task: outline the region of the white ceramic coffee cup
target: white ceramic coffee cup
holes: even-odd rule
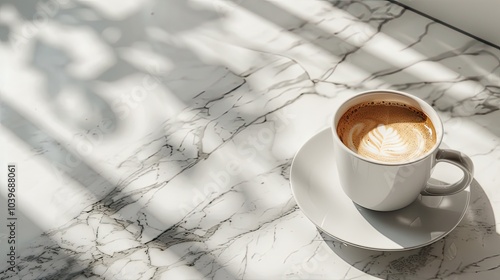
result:
[[[339,179],[343,190],[352,201],[365,208],[380,211],[390,211],[402,208],[412,203],[420,195],[437,196],[450,195],[460,192],[470,184],[473,178],[473,164],[470,158],[458,151],[440,148],[443,136],[443,125],[436,111],[424,101],[407,93],[391,90],[373,90],[360,93],[342,102],[335,112],[332,123],[332,128],[334,147],[334,155],[336,162]],[[436,143],[428,152],[420,157],[404,163],[388,163],[372,160],[359,155],[343,144],[337,133],[337,125],[342,115],[350,108],[357,104],[369,101],[378,101],[376,100],[395,101],[404,103],[420,110],[426,114],[433,123],[436,133]],[[464,175],[461,180],[448,186],[434,185],[429,182],[432,170],[439,161],[455,165],[461,169]]]

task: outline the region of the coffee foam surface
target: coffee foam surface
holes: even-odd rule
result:
[[[337,133],[344,144],[359,155],[380,161],[393,163],[398,162],[403,162],[418,158],[428,152],[434,145],[436,141],[436,133],[431,121],[425,114],[417,109],[402,103],[397,102],[379,101],[360,103],[352,107],[341,117],[337,126]]]

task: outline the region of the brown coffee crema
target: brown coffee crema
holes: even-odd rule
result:
[[[420,157],[430,151],[436,142],[436,134],[434,126],[428,116],[423,112],[415,108],[403,103],[390,101],[373,101],[355,105],[342,115],[337,126],[337,132],[341,140],[347,147],[361,156],[383,162],[392,163],[406,162]]]

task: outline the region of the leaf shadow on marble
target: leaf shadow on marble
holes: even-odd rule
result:
[[[104,253],[109,252],[111,248],[106,248],[106,242],[102,240],[98,242],[100,248],[92,247],[93,240],[99,240],[99,234],[89,232],[89,228],[98,231],[104,231],[103,227],[112,225],[113,231],[121,233],[136,223],[109,217],[119,212],[122,208],[135,202],[133,196],[138,192],[122,193],[122,188],[110,182],[105,178],[106,174],[94,169],[83,157],[70,151],[65,148],[65,143],[61,143],[52,137],[50,133],[38,127],[27,117],[5,104],[2,112],[7,115],[6,126],[22,141],[29,145],[50,162],[64,168],[64,175],[77,181],[82,185],[88,188],[99,200],[84,211],[74,220],[63,226],[46,233],[36,241],[44,245],[32,247],[33,251],[27,250],[27,254],[23,254],[21,276],[27,277],[31,274],[40,273],[41,277],[52,278],[62,278],[76,276],[80,274],[93,275],[94,264],[112,267],[117,259],[126,257],[130,254],[149,250],[146,248],[156,248],[163,250],[180,243],[195,242],[203,242],[211,236],[201,236],[183,229],[179,223],[166,229],[156,238],[145,245],[135,244],[132,248],[115,252],[116,256]],[[197,252],[193,261],[203,260],[192,265],[200,269],[208,268],[210,273],[214,272],[230,277],[235,277],[212,257],[210,253],[201,251]],[[57,70],[48,77],[50,93],[55,95],[59,90],[60,82]],[[57,55],[64,55],[63,50],[41,45],[38,43],[35,48],[35,57],[41,55],[39,49],[43,53],[48,51]],[[69,242],[75,231],[79,231],[83,239],[92,240],[91,244],[82,245],[77,242]],[[123,71],[117,76],[103,75],[104,79],[114,80],[127,75],[128,71]],[[41,261],[32,255],[37,253],[44,250],[42,267],[37,263]],[[103,224],[95,228],[88,223],[97,217]],[[79,165],[68,168],[66,158],[75,159]],[[56,239],[65,243],[67,247],[63,249],[51,239]],[[47,67],[46,62],[40,61],[36,63],[37,69]],[[186,250],[179,249],[179,259],[185,258]],[[161,183],[142,191],[147,192],[156,187],[160,188],[165,185]],[[131,241],[136,241],[142,233],[133,233]],[[118,271],[110,268],[108,276],[111,277]],[[89,252],[96,254],[89,258],[81,256]],[[260,117],[248,116],[253,119],[251,123],[256,122]],[[220,119],[229,124],[231,118]],[[110,112],[109,106],[103,110]],[[207,268],[205,262],[211,263]],[[90,250],[85,253],[82,249]],[[291,211],[295,210],[292,204]],[[130,174],[137,175],[141,172]],[[172,252],[177,252],[174,247]]]
[[[6,40],[7,42],[9,37],[10,31],[10,27],[8,25],[1,23],[0,24],[0,41],[6,42]]]
[[[36,240],[36,244],[26,250],[22,255],[21,268],[21,276],[39,273],[50,279],[72,277],[82,274],[91,275],[96,266],[103,265],[110,268],[106,275],[110,277],[115,274],[120,276],[119,269],[114,266],[117,261],[135,254],[141,253],[147,254],[149,249],[167,250],[171,253],[178,253],[180,260],[192,258],[192,265],[208,274],[213,272],[231,277],[231,272],[225,271],[224,266],[211,257],[212,251],[207,251],[202,247],[197,249],[196,243],[205,242],[221,227],[227,226],[231,221],[223,221],[214,228],[208,230],[206,234],[201,235],[184,226],[185,220],[196,219],[196,213],[190,213],[185,218],[166,229],[159,230],[161,234],[144,244],[136,243],[129,249],[112,249],[113,245],[106,241],[106,232],[119,234],[128,231],[135,226],[148,227],[147,223],[140,222],[140,214],[148,212],[144,209],[139,212],[136,221],[116,217],[118,213],[127,206],[137,203],[133,197],[138,191],[122,193],[122,188],[127,186],[126,179],[122,186],[117,186],[105,179],[99,171],[93,169],[84,159],[60,146],[57,141],[37,127],[14,110],[4,105],[1,110],[8,118],[3,119],[7,127],[18,136],[20,141],[24,141],[38,151],[52,163],[64,165],[64,160],[70,156],[82,161],[79,165],[65,170],[67,176],[78,181],[94,193],[100,200],[87,208],[77,217],[64,226],[52,230]],[[134,242],[145,237],[141,230],[124,239]],[[154,186],[138,192],[146,193],[154,190]],[[291,213],[297,209],[291,203],[291,210],[284,214]],[[191,244],[188,251],[182,246],[175,245]],[[169,267],[159,267],[158,273],[165,271]],[[219,196],[207,201],[208,205],[217,200]],[[195,211],[203,212],[210,207],[206,206]],[[63,248],[52,240],[57,240],[64,243]],[[150,218],[159,213],[148,213]],[[156,188],[165,187],[161,182]],[[104,227],[113,227],[110,232]],[[131,174],[130,180],[134,180],[134,174]],[[277,217],[283,217],[278,210]],[[84,256],[92,252],[92,257]],[[81,244],[79,238],[86,241]],[[39,262],[44,263],[40,268]],[[148,165],[143,167],[148,170]],[[113,239],[108,241],[113,244]]]
[[[14,109],[5,105],[2,112],[8,118],[1,118],[8,128],[17,135],[20,141],[25,142],[36,150],[51,163],[63,168],[64,175],[76,180],[101,199],[90,208],[81,214],[85,216],[89,214],[100,214],[111,215],[127,205],[136,202],[130,197],[134,194],[122,194],[119,188],[107,180],[101,172],[96,170],[79,155],[67,150],[64,143],[60,143],[51,136],[49,132],[43,131]],[[42,261],[50,263],[41,267],[35,264],[33,268],[29,262],[39,260],[31,255],[39,251],[29,252],[24,258],[22,275],[28,275],[34,272],[32,268],[45,273],[45,277],[62,278],[75,276],[79,273],[91,275],[92,264],[103,262],[111,266],[112,262],[106,262],[107,259],[117,260],[109,256],[102,256],[89,261],[83,261],[81,265],[78,263],[82,253],[77,250],[62,250],[57,244],[49,241],[57,236],[69,243],[65,236],[67,232],[86,225],[86,217],[81,217],[65,226],[54,230],[44,235],[41,239],[43,244],[42,248],[47,251]],[[100,78],[107,81],[113,81],[124,77],[132,73],[141,72],[132,67],[128,67],[122,59],[109,71],[104,73]],[[54,71],[49,71],[49,75],[45,77],[48,81],[48,91],[54,99],[60,90],[61,83],[60,76],[61,68]],[[36,58],[40,56],[47,57],[43,53],[48,51],[56,56],[64,55],[63,50],[41,45],[37,40],[34,56]],[[218,270],[225,275],[231,277],[231,273],[225,270],[223,265],[219,264],[207,254],[205,258],[212,262],[212,270]],[[172,227],[163,234],[164,239],[169,233],[180,237],[185,235],[176,227]],[[148,242],[149,246],[153,246],[157,248],[166,249],[169,245],[156,240]],[[34,66],[46,74],[47,61],[35,61]],[[124,224],[131,225],[128,221],[115,222],[117,229],[124,230]],[[72,158],[78,162],[77,166],[67,167],[67,158]],[[104,111],[112,114],[107,117],[114,119],[109,105],[104,102]],[[30,7],[36,11],[34,2],[27,7],[21,6],[17,7],[23,11]],[[187,26],[188,21],[184,21],[180,25],[188,29],[197,25]],[[86,86],[89,81],[73,81],[77,84]],[[93,104],[100,103],[100,100],[89,98],[89,103]],[[66,264],[53,264],[62,259],[68,260]],[[166,27],[177,29],[177,33],[181,31],[177,26],[171,24]],[[189,238],[185,237],[178,239],[180,243],[187,242]],[[200,17],[191,17],[200,23],[204,21]],[[80,248],[77,243],[66,245]],[[175,1],[181,5],[186,6],[184,1]],[[25,17],[29,18],[32,13],[28,12]],[[166,9],[175,13],[175,9]],[[170,20],[172,18],[166,17],[162,19]],[[13,0],[11,4],[19,3]],[[141,251],[136,247],[134,251]],[[127,254],[123,250],[120,254]],[[132,239],[139,238],[134,235]],[[66,274],[69,270],[74,272]],[[124,39],[119,43],[124,44]],[[129,38],[134,38],[130,34]]]
[[[104,120],[113,123],[113,128],[105,133],[112,133],[118,121],[117,116],[105,98],[95,91],[93,81],[79,78],[67,71],[66,68],[78,63],[71,57],[67,51],[58,46],[54,46],[40,40],[36,40],[34,45],[31,64],[38,71],[45,81],[45,90],[41,90],[41,94],[51,103],[51,108],[60,121],[65,123],[68,128],[77,129],[85,131],[89,131],[98,126],[100,122]],[[68,104],[70,99],[77,100],[77,104]]]
[[[64,168],[65,175],[79,182],[94,194],[98,198],[97,202],[84,209],[76,218],[65,225],[42,234],[39,238],[31,236],[36,242],[30,246],[22,244],[28,248],[20,253],[21,259],[19,263],[20,272],[16,275],[4,271],[0,272],[6,275],[6,279],[13,277],[23,277],[28,280],[31,274],[46,279],[70,279],[79,275],[94,275],[95,266],[104,265],[108,268],[104,273],[107,277],[118,277],[123,280],[129,277],[114,265],[119,259],[128,257],[141,251],[147,252],[148,248],[155,248],[165,250],[176,244],[195,241],[199,242],[203,237],[190,237],[180,226],[182,221],[166,230],[157,238],[143,244],[137,241],[142,236],[142,230],[129,232],[131,227],[141,227],[139,220],[135,221],[123,220],[111,217],[124,207],[135,202],[133,198],[134,193],[121,193],[121,189],[104,177],[105,175],[95,169],[82,158],[66,149],[56,140],[33,124],[7,105],[2,103],[2,124],[11,130],[19,139],[39,151],[51,163]],[[201,255],[211,263],[211,270],[218,271],[219,275],[232,276],[231,272],[225,269],[223,264],[219,264],[216,259],[211,257],[210,253],[201,251],[197,255]],[[124,239],[126,247],[114,249],[114,246],[123,246],[123,244],[112,244],[115,240],[107,238],[107,234],[114,232],[120,234],[125,233],[129,234]],[[157,269],[161,272],[164,268],[157,268],[147,267],[148,269],[135,271],[140,274],[154,274]],[[81,161],[77,166],[68,167],[65,161],[69,156]],[[41,232],[34,223],[30,223],[35,232]],[[71,198],[63,196],[57,203]],[[56,240],[65,246],[59,245]],[[167,240],[176,240],[174,243]],[[101,232],[107,232],[104,236]],[[147,188],[144,192],[151,190]],[[111,229],[104,229],[111,226]]]
[[[34,41],[32,60],[28,62],[44,79],[42,92],[48,102],[52,103],[51,110],[70,128],[89,130],[95,127],[102,119],[115,123],[114,129],[122,125],[123,117],[117,113],[117,104],[110,104],[106,95],[98,87],[100,83],[113,85],[127,77],[141,75],[147,77],[161,73],[152,73],[158,69],[144,69],[129,59],[131,55],[123,51],[138,48],[140,44],[156,45],[145,28],[152,23],[159,25],[171,34],[177,34],[197,27],[202,24],[218,19],[222,15],[211,10],[191,7],[184,1],[175,0],[169,1],[160,1],[141,7],[119,19],[109,19],[107,15],[89,3],[80,2],[69,4],[65,2],[51,1],[44,3],[35,1],[23,2],[9,0],[1,2],[0,7],[13,9],[26,22],[25,26],[12,26],[13,22],[0,25],[0,38],[13,48],[24,48],[29,41]],[[85,57],[87,64],[98,64],[101,69],[91,73],[79,70],[68,72],[68,68],[82,65],[81,57],[75,56],[74,43],[70,38],[64,42],[54,43],[54,40],[42,40],[39,35],[50,21],[75,30],[88,29],[86,44],[101,51]],[[65,102],[69,98],[76,99],[78,103],[70,109]],[[22,30],[9,37],[9,30],[14,28]],[[135,89],[131,89],[123,94],[129,99]],[[155,77],[155,79],[168,79],[169,77]],[[178,55],[183,49],[175,49]],[[110,33],[117,34],[108,39]],[[177,76],[173,70],[172,77]],[[175,59],[175,53],[170,56]],[[182,65],[175,65],[176,69]],[[29,28],[30,32],[25,31]]]
[[[476,180],[471,186],[471,201],[465,217],[455,229],[441,240],[421,248],[398,252],[378,251],[367,250],[343,244],[318,229],[323,240],[335,254],[348,263],[354,268],[381,279],[399,279],[407,277],[446,279],[460,279],[468,275],[477,279],[490,279],[496,275],[495,270],[499,269],[500,253],[500,235],[496,230],[494,213],[487,195]],[[488,239],[488,247],[484,246],[484,239]]]
[[[104,194],[94,189],[92,191],[97,191],[99,196],[106,195],[103,199],[91,206],[88,210],[81,213],[82,215],[66,226],[76,229],[80,229],[87,226],[90,220],[97,219],[103,222],[100,228],[104,233],[110,226],[114,232],[124,233],[139,224],[139,228],[143,226],[142,222],[132,220],[122,219],[114,215],[126,206],[134,204],[138,197],[151,190],[154,194],[155,189],[159,189],[165,186],[162,182],[153,184],[145,184],[145,190],[122,191],[127,184],[133,182],[140,176],[147,173],[149,168],[153,168],[157,166],[153,163],[145,165],[125,179],[123,185],[117,186],[103,178],[107,174],[101,174],[97,171],[92,169],[91,163],[83,162],[83,169],[76,168],[69,171],[69,176],[75,178],[85,186],[89,186],[88,180],[96,180],[96,182],[102,182],[102,190],[114,190],[108,194]],[[166,251],[166,246],[173,246],[172,251],[176,253],[181,261],[188,259],[189,265],[193,265],[197,269],[206,269],[209,275],[221,267],[223,272],[224,264],[217,263],[211,255],[211,252],[203,252],[203,247],[200,251],[196,246],[184,248],[174,246],[182,243],[197,242],[201,243],[206,242],[218,227],[202,229],[208,232],[205,234],[200,234],[195,231],[200,229],[195,227],[188,230],[184,229],[182,225],[184,221],[182,220],[166,229],[159,230],[163,234],[158,234],[158,240],[153,241],[146,245],[141,244],[134,247],[111,254],[102,254],[102,258],[97,256],[95,264],[102,264],[111,266],[120,259],[125,259],[135,253],[143,253],[147,255],[151,247]],[[144,73],[143,71],[135,68],[125,61],[119,60],[116,64],[97,78],[108,82],[112,82],[128,76],[135,73]],[[134,20],[138,20],[144,15],[136,14],[125,26],[119,25],[124,35],[113,47],[121,46],[126,46],[134,42],[138,36],[137,31],[133,29]],[[174,91],[175,94],[188,105],[203,111],[200,116],[204,117],[209,108],[204,108],[208,99],[203,94],[210,95],[203,92],[199,99],[186,97],[181,85],[178,90]],[[290,16],[280,9],[272,8],[272,6],[263,6],[259,11],[260,14],[265,14],[264,18],[283,26],[284,22],[288,22]],[[342,48],[337,48],[338,44],[343,44],[342,40],[335,40],[331,41],[325,40],[318,43],[323,47],[337,54],[341,55],[355,51],[356,47],[347,45]],[[215,95],[224,92],[237,88],[239,84],[244,82],[244,77],[239,77],[237,72],[226,84],[224,83],[220,90],[215,91]],[[42,139],[49,139],[48,142],[59,144],[65,143],[58,143],[47,133],[38,129],[37,131],[28,131],[27,133],[15,132],[22,140],[30,139],[31,135],[42,135]],[[76,156],[67,150],[58,148],[59,151],[50,156],[50,160],[57,162],[69,155]],[[238,120],[234,122],[243,129],[247,128],[243,123],[242,119],[228,114],[227,117],[221,119],[225,125],[231,126],[233,118]],[[100,32],[109,27],[117,27],[113,24],[99,22],[94,25],[86,22],[77,24],[82,26],[89,24],[95,28]],[[175,150],[173,143],[168,140],[166,140],[161,151],[166,153],[160,155],[168,158],[168,154]],[[168,49],[167,53],[176,54],[180,52],[186,55],[191,59],[195,61],[201,61],[188,51],[182,52],[179,48],[175,48]],[[185,31],[196,26],[204,21],[198,17],[196,22],[183,22],[181,31]],[[175,159],[171,162],[180,162],[187,158],[187,164],[182,166],[182,168],[190,168],[192,164],[196,164],[197,157],[189,159],[189,157],[183,157],[181,160]],[[266,116],[260,120],[255,113],[243,115],[255,124],[266,121]],[[133,242],[139,240],[142,231],[134,231],[130,233],[133,237],[129,239]],[[36,141],[28,141],[35,149],[44,151],[43,145]],[[178,76],[174,69],[172,76],[163,77],[166,81],[175,79],[182,78],[182,75]],[[278,218],[282,213],[286,214],[296,209],[287,204],[286,205],[291,211],[276,211]],[[205,150],[201,149],[199,156],[204,160],[208,155]],[[363,88],[364,85],[346,85],[347,88],[352,88],[356,89]],[[57,228],[52,234],[64,233],[66,228],[62,227],[60,231]],[[233,104],[224,99],[222,103],[230,108]],[[174,26],[171,24],[167,24],[166,31],[175,32],[175,30],[168,29]],[[160,214],[169,215],[164,213],[148,213],[144,211],[147,215],[154,216]],[[133,161],[139,165],[143,163],[140,159],[133,158]],[[113,252],[112,245],[101,249]],[[331,36],[331,34],[319,30],[320,35]],[[201,135],[205,128],[200,126],[195,128],[200,130]],[[385,65],[384,61],[380,59],[374,62]],[[100,245],[104,246],[109,242],[116,240],[107,240]],[[225,226],[230,221],[224,221],[219,227]],[[84,273],[88,273],[93,267],[88,267]],[[180,72],[189,72],[189,68],[187,67]],[[225,273],[226,276],[235,276],[230,272]],[[252,1],[245,1],[245,4],[251,5]],[[178,62],[176,70],[183,65]],[[222,67],[216,66],[217,71],[221,71]],[[128,33],[128,27],[135,31]],[[293,33],[300,34],[300,28]],[[139,221],[142,217],[139,215],[135,217]],[[299,21],[296,21],[299,25],[305,22]],[[163,131],[160,131],[160,136],[163,137]],[[185,9],[186,5],[181,3],[178,1]],[[195,214],[203,214],[203,210]],[[176,61],[182,63],[182,58]],[[266,221],[263,226],[270,224]],[[260,5],[267,2],[260,1]],[[160,48],[167,46],[160,44]],[[200,67],[205,63],[199,63]],[[165,270],[169,268],[168,267],[161,268]],[[20,1],[12,1],[11,2],[17,3]],[[255,230],[261,229],[258,226]],[[52,248],[48,248],[50,253]],[[250,10],[255,11],[252,7]],[[162,160],[161,156],[158,160]],[[29,261],[29,257],[25,260]],[[160,154],[152,153],[154,155]],[[146,206],[143,205],[138,208]],[[75,273],[82,273],[78,271]],[[170,20],[166,18],[164,20]]]

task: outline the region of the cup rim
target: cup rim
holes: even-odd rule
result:
[[[436,151],[441,144],[444,132],[443,122],[433,107],[422,99],[418,97],[405,92],[389,89],[373,89],[360,92],[350,96],[346,99],[342,100],[335,110],[330,122],[334,141],[336,141],[342,149],[358,159],[369,163],[387,166],[403,166],[417,163],[426,159]],[[350,149],[343,143],[337,133],[336,125],[337,126],[336,120],[339,113],[346,103],[365,95],[374,94],[378,93],[383,94],[396,94],[411,99],[419,104],[423,108],[419,108],[430,118],[436,132],[436,142],[430,150],[421,156],[409,161],[395,162],[385,162],[372,159],[361,156]],[[349,107],[356,105],[355,103]]]

